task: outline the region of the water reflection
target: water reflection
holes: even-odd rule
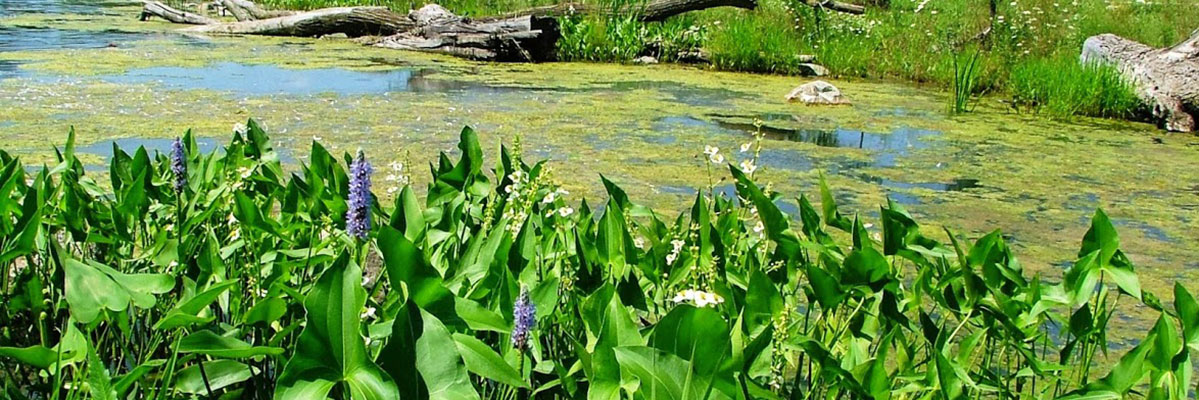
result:
[[[37,28],[0,26],[0,52],[7,51],[41,50],[70,48],[75,49],[118,47],[130,41],[139,40],[156,35],[141,33],[134,33],[111,30],[103,31],[89,31],[69,30],[50,28]],[[166,37],[166,35],[158,34],[157,36]]]
[[[107,163],[114,153],[114,145],[130,155],[140,147],[144,147],[151,156],[157,153],[166,154],[170,152],[174,139],[152,138],[134,138],[123,138],[101,141],[82,146],[76,147],[76,153],[91,154],[103,157],[104,163]],[[198,150],[203,153],[209,153],[217,150],[220,144],[215,138],[197,137],[195,141]]]

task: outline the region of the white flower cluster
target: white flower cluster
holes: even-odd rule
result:
[[[720,296],[714,293],[690,289],[687,289],[677,294],[672,300],[676,303],[690,302],[701,308],[706,307],[710,305],[714,306],[723,303],[724,299]]]
[[[723,164],[725,160],[724,156],[720,152],[719,148],[714,146],[705,145],[704,153],[712,164]]]
[[[676,239],[671,241],[673,248],[670,254],[667,255],[666,260],[667,265],[673,265],[673,262],[677,259],[679,255],[681,250],[685,244],[685,242],[681,240]]]
[[[410,182],[409,176],[404,173],[404,164],[398,161],[394,161],[389,164],[389,173],[385,176],[384,181],[391,183],[387,190],[388,195],[393,195],[399,191],[404,186],[408,185]]]
[[[508,200],[513,201],[519,199],[521,195],[520,191],[528,181],[529,175],[522,170],[517,170],[508,175],[508,178],[512,183],[504,188],[505,191],[508,195]]]

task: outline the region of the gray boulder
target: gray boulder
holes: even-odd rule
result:
[[[785,98],[790,102],[798,101],[807,104],[850,104],[843,97],[839,89],[827,82],[820,80],[816,80],[799,86],[791,91]]]

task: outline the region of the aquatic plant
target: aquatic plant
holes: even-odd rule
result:
[[[527,349],[530,332],[535,326],[536,305],[531,302],[527,288],[522,288],[520,294],[514,304],[513,309],[514,326],[511,333],[511,340],[513,347],[522,352]]]
[[[964,59],[960,57],[962,55],[955,53],[952,59],[954,75],[952,82],[952,95],[950,102],[949,110],[951,114],[963,113],[973,110],[972,103],[977,104],[973,101],[977,84],[978,65],[980,52],[976,51]]]
[[[600,208],[585,200],[569,203],[544,162],[530,165],[508,147],[500,145],[495,163],[487,163],[474,130],[462,129],[456,158],[440,154],[424,196],[406,184],[389,201],[371,204],[365,155],[336,157],[314,140],[306,164],[284,167],[262,128],[252,120],[220,152],[183,152],[193,170],[188,188],[205,206],[173,199],[172,157],[118,149],[98,180],[75,154],[74,134],[56,155],[56,164],[34,170],[0,149],[0,309],[0,387],[5,398],[277,398],[281,399],[516,398],[1054,398],[1075,399],[1135,397],[1185,399],[1191,386],[1192,351],[1199,349],[1199,304],[1180,282],[1166,295],[1145,291],[1108,215],[1097,209],[1074,260],[1059,276],[1029,275],[1000,230],[976,237],[925,229],[901,206],[888,200],[872,223],[837,206],[833,190],[821,183],[816,203],[800,194],[797,215],[784,214],[775,203],[781,197],[729,162],[712,168],[734,184],[735,194],[698,193],[685,213],[665,219],[601,176],[607,195]],[[364,206],[380,220],[356,241],[334,233],[350,209]],[[1111,336],[1111,321],[1155,319],[1140,340]],[[189,133],[180,139],[184,148],[197,148]]]
[[[174,189],[177,194],[181,194],[187,186],[187,169],[185,152],[181,138],[177,138],[172,142],[171,153],[171,170],[174,176]]]
[[[350,168],[349,192],[347,204],[348,208],[346,215],[346,231],[352,237],[362,240],[368,237],[371,227],[371,214],[370,209],[372,200],[371,187],[371,175],[373,171],[372,167],[366,159],[364,151],[360,150]]]

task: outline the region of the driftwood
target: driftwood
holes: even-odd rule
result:
[[[1140,97],[1152,108],[1152,112],[1166,130],[1187,132],[1196,130],[1196,120],[1199,116],[1199,30],[1195,30],[1188,39],[1172,47],[1158,49],[1111,34],[1106,34],[1090,37],[1084,43],[1080,61],[1086,63],[1096,62],[1112,65],[1119,69],[1124,77],[1134,84]]]
[[[151,17],[158,17],[174,23],[200,25],[205,25],[218,23],[219,22],[206,16],[177,10],[157,1],[147,0],[143,0],[143,10],[139,17],[140,20],[144,21]]]
[[[184,31],[197,33],[245,34],[276,36],[288,36],[311,37],[342,33],[352,37],[371,35],[389,35],[413,29],[415,25],[405,16],[392,12],[385,7],[336,7],[322,9],[273,18],[204,25],[184,29]]]
[[[570,2],[553,5],[530,8],[506,14],[498,18],[508,18],[526,15],[540,17],[551,17],[592,14],[631,15],[642,21],[659,21],[685,12],[717,7],[726,6],[748,9],[755,9],[757,5],[757,0],[655,0],[642,5],[632,5],[617,9],[574,2]]]
[[[433,3],[406,15],[397,14],[384,7],[340,7],[293,13],[263,10],[249,0],[218,0],[239,21],[223,23],[204,17],[173,9],[154,0],[146,0],[142,16],[158,16],[171,21],[199,25],[182,30],[191,33],[222,34],[243,34],[312,37],[344,33],[348,37],[387,36],[368,42],[381,47],[442,53],[479,60],[500,61],[547,61],[553,58],[555,45],[560,36],[557,20],[552,17],[569,13],[600,13],[606,10],[574,3],[528,10],[515,15],[472,20],[458,16]],[[652,0],[636,10],[634,15],[644,21],[657,21],[685,12],[723,6],[755,9],[757,0]],[[821,0],[820,4],[834,4],[833,0]]]
[[[478,60],[511,61],[524,61],[533,62],[552,59],[556,42],[560,36],[556,20],[551,17],[522,16],[499,20],[474,22],[464,19],[435,4],[430,4],[410,13],[409,17],[419,28],[384,38],[373,44],[379,47],[434,52],[448,54]]]
[[[262,8],[250,1],[246,0],[219,0],[220,5],[230,12],[238,21],[257,20],[280,17],[294,14],[294,12],[278,10],[267,10]]]
[[[864,6],[831,0],[804,0],[804,3],[812,7],[819,8],[823,8],[835,11],[852,14],[862,14],[866,11]]]

